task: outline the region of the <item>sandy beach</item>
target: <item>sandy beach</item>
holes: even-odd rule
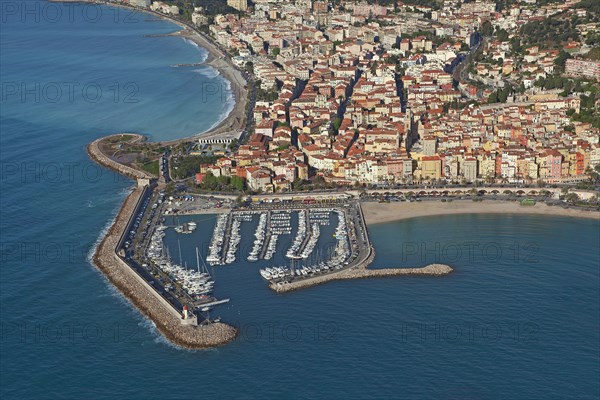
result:
[[[203,138],[217,137],[230,138],[238,138],[241,132],[245,129],[246,119],[246,111],[248,100],[248,96],[247,83],[241,73],[231,62],[212,40],[200,34],[181,21],[177,20],[165,15],[146,9],[142,9],[125,5],[118,5],[122,7],[134,9],[151,14],[174,23],[183,29],[168,35],[171,36],[179,36],[186,39],[207,50],[209,55],[202,65],[210,66],[216,69],[226,80],[230,82],[230,88],[234,96],[235,103],[231,111],[224,119],[208,130],[189,137],[169,141],[161,142],[166,145],[175,144],[194,138],[202,137]],[[108,4],[113,6],[116,4],[110,3]],[[198,94],[202,97],[202,92]]]
[[[561,207],[549,206],[539,203],[533,206],[521,206],[518,202],[498,201],[489,200],[480,202],[466,201],[440,202],[436,201],[408,202],[379,203],[375,202],[365,202],[361,204],[364,214],[366,223],[370,225],[419,217],[441,215],[466,214],[520,214],[558,216],[563,216],[595,219],[600,221],[600,212],[585,211],[574,209],[565,209]]]
[[[202,65],[210,66],[218,70],[225,79],[230,82],[230,87],[235,99],[235,105],[229,114],[215,126],[205,132],[201,132],[193,136],[195,138],[200,137],[204,138],[217,137],[237,138],[241,132],[245,129],[246,117],[246,111],[248,99],[247,83],[239,70],[234,67],[228,59],[215,45],[212,41],[199,34],[180,22],[159,14],[154,14],[176,23],[184,29],[171,35],[172,36],[179,36],[189,40],[208,51],[208,57]],[[166,144],[173,144],[190,138],[186,138],[162,143]]]

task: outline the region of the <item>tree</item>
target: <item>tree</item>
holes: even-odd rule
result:
[[[343,120],[339,117],[337,116],[335,117],[334,118],[332,124],[335,135],[338,131],[341,125],[342,121]]]
[[[509,40],[509,36],[508,32],[504,29],[498,29],[496,32],[496,38],[500,41],[505,42]]]
[[[555,65],[562,70],[564,70],[566,61],[567,59],[571,58],[571,55],[565,51],[561,49],[558,55],[554,61]]]
[[[593,47],[589,52],[585,54],[585,58],[595,61],[600,61],[600,47]],[[600,38],[597,40],[600,41]]]
[[[596,184],[600,182],[600,163],[593,168],[589,166],[587,167],[585,172],[589,177],[590,181],[594,184]]]
[[[172,182],[171,182],[167,184],[165,188],[165,194],[167,195],[171,195],[174,193],[175,189],[175,184]]]
[[[493,35],[494,28],[490,21],[487,20],[483,22],[480,29],[480,33],[484,36],[489,37]]]
[[[566,201],[572,204],[573,204],[580,200],[578,195],[575,193],[569,193],[565,198]]]
[[[245,188],[245,181],[243,178],[236,176],[232,176],[231,179],[231,185],[235,190],[239,191],[243,191]]]

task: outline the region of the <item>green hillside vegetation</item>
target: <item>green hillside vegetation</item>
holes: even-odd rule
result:
[[[553,18],[547,18],[541,21],[532,21],[522,26],[520,38],[522,46],[540,45],[540,47],[549,49],[558,48],[562,48],[562,44],[569,41],[576,41],[580,40],[580,35],[576,28],[578,21],[575,17],[572,19],[568,18],[551,17]]]
[[[205,190],[228,191],[233,191],[240,192],[245,189],[245,183],[243,178],[236,176],[230,176],[232,177],[225,176],[215,177],[212,173],[208,172],[204,177],[203,182],[199,186],[200,188]]]
[[[213,156],[188,156],[178,158],[177,162],[173,162],[172,169],[173,177],[176,179],[181,179],[188,178],[193,176],[197,173],[199,169],[201,164],[214,164],[219,157]]]

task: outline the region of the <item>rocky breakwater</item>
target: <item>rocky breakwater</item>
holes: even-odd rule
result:
[[[271,283],[270,288],[278,293],[283,293],[310,287],[316,285],[335,280],[358,279],[381,277],[386,277],[408,275],[441,276],[449,274],[454,271],[450,266],[443,264],[431,264],[426,266],[417,268],[393,268],[379,269],[355,268],[300,280],[288,283]]]
[[[163,336],[176,345],[192,349],[210,348],[223,345],[234,340],[237,335],[237,330],[233,327],[223,323],[200,324],[199,326],[183,325],[178,311],[161,301],[160,295],[155,291],[122,259],[116,253],[117,247],[140,198],[144,192],[145,188],[138,185],[125,200],[113,224],[97,248],[93,258],[94,264],[107,278],[138,310],[153,321],[157,329]],[[93,159],[102,158],[102,153],[92,156],[92,149],[98,148],[90,144],[88,148]],[[114,168],[121,172],[122,168]]]

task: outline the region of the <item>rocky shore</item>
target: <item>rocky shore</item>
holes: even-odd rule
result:
[[[215,323],[196,326],[182,325],[181,318],[176,310],[165,305],[152,290],[116,253],[116,248],[132,214],[144,190],[139,184],[125,200],[113,224],[97,248],[93,258],[93,263],[107,278],[139,311],[153,321],[157,329],[166,339],[179,346],[191,349],[200,349],[216,347],[233,341],[237,335],[237,330],[233,327],[224,323]],[[88,146],[88,152],[91,158],[103,165],[132,177],[145,177],[145,173],[117,163],[104,155],[100,150],[97,140]]]

